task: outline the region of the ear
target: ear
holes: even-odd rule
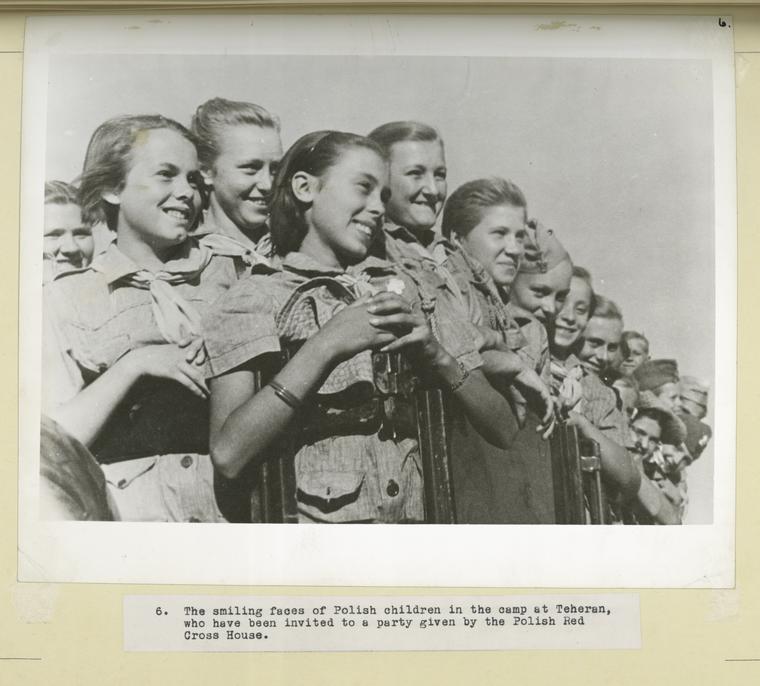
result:
[[[202,166],[200,169],[200,174],[203,181],[204,185],[207,189],[211,189],[213,187],[213,183],[214,173],[212,169],[209,169]]]
[[[106,202],[113,205],[120,205],[120,198],[119,194],[115,191],[105,191],[101,193],[102,199]]]
[[[294,196],[301,202],[309,204],[313,202],[317,186],[317,178],[303,170],[295,173],[291,179],[291,186]]]

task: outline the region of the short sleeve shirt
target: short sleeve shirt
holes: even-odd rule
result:
[[[343,272],[324,268],[306,255],[295,252],[285,256],[277,272],[251,275],[226,294],[215,311],[209,315],[205,326],[212,378],[227,373],[267,353],[279,352],[286,343],[302,341],[312,335],[350,301],[366,292],[393,290],[414,303],[424,299],[415,275],[385,260],[371,257]],[[405,438],[394,441],[376,434],[351,434],[325,437],[300,446],[295,458],[299,513],[303,521],[335,522],[364,521],[378,522],[423,521],[421,472],[416,440]],[[373,381],[371,354],[366,351],[338,365],[329,376],[318,393],[324,397],[345,391],[357,384]],[[436,302],[434,311],[448,352],[470,369],[480,361],[468,339],[460,335],[455,322],[449,321]]]
[[[45,360],[52,364],[51,375],[59,380],[59,388],[46,388],[47,407],[69,399],[91,381],[109,368],[129,351],[149,345],[166,343],[154,316],[150,291],[132,286],[124,282],[124,277],[138,271],[138,267],[113,242],[87,268],[63,274],[45,286],[43,293],[44,306]],[[205,268],[196,278],[172,287],[203,316],[218,298],[238,280],[234,258],[213,255]],[[194,242],[188,256],[165,264],[165,271],[181,271],[196,259],[197,246]],[[55,373],[63,367],[66,373]]]

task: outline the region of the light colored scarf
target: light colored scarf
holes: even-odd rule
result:
[[[178,271],[161,270],[157,272],[140,270],[122,278],[122,283],[133,287],[150,291],[153,313],[160,332],[167,342],[176,344],[188,338],[201,335],[201,316],[194,306],[181,296],[173,286],[191,281],[204,271],[213,257],[212,250],[201,247],[197,254],[197,258],[185,269]]]

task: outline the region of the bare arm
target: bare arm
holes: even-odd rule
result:
[[[113,413],[135,383],[143,376],[151,376],[175,380],[200,397],[207,397],[207,391],[200,366],[205,359],[201,340],[197,338],[183,342],[182,347],[172,344],[153,345],[131,351],[75,396],[49,410],[48,415],[57,422],[70,434],[86,446],[90,446]]]
[[[505,449],[511,445],[519,428],[506,398],[494,388],[479,369],[469,373],[463,383],[459,384],[463,374],[458,362],[433,335],[425,317],[419,310],[414,310],[406,303],[405,310],[397,307],[398,296],[388,293],[374,297],[371,312],[375,315],[370,321],[374,326],[397,332],[399,338],[383,349],[387,351],[407,349],[427,368],[449,387],[456,387],[453,393],[470,422],[479,434],[494,446]]]
[[[296,410],[281,400],[268,385],[256,392],[253,369],[240,368],[210,381],[211,400],[210,407],[210,445],[212,461],[226,478],[235,478],[249,462],[262,460],[272,443],[281,436],[296,415]],[[320,387],[332,368],[330,351],[325,350],[318,335],[304,344],[296,354],[277,375],[277,382],[302,400]]]
[[[636,502],[641,508],[659,524],[672,525],[681,524],[680,516],[677,508],[666,496],[659,487],[646,477],[642,477],[640,487],[636,495]]]
[[[262,460],[272,443],[284,433],[298,412],[276,395],[269,385],[255,393],[253,367],[237,369],[211,380],[210,448],[213,462],[224,476],[234,479],[249,462]],[[367,306],[371,299],[363,298],[337,313],[317,334],[307,341],[276,376],[276,381],[299,399],[304,400],[319,388],[335,366],[340,362],[364,350],[376,349],[396,339],[394,335],[371,325]]]
[[[640,472],[626,449],[610,439],[584,416],[574,412],[570,412],[568,421],[573,425],[588,439],[597,442],[600,448],[602,473],[606,479],[612,482],[620,491],[626,499],[635,497],[639,490],[642,479]]]

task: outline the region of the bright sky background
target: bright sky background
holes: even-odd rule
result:
[[[58,56],[50,66],[47,177],[71,180],[79,174],[85,149],[93,129],[106,118],[120,114],[162,113],[187,125],[196,106],[214,96],[257,102],[281,117],[284,147],[307,131],[328,128],[365,133],[381,123],[399,119],[418,119],[437,126],[446,142],[450,192],[465,180],[488,175],[503,175],[519,184],[528,198],[530,213],[555,230],[575,262],[591,270],[597,291],[615,300],[623,309],[627,327],[643,331],[649,337],[654,357],[677,357],[682,374],[714,378],[714,210],[711,70],[709,61],[655,59],[355,57],[101,55]],[[690,522],[711,522],[713,456],[710,448],[690,470]]]

